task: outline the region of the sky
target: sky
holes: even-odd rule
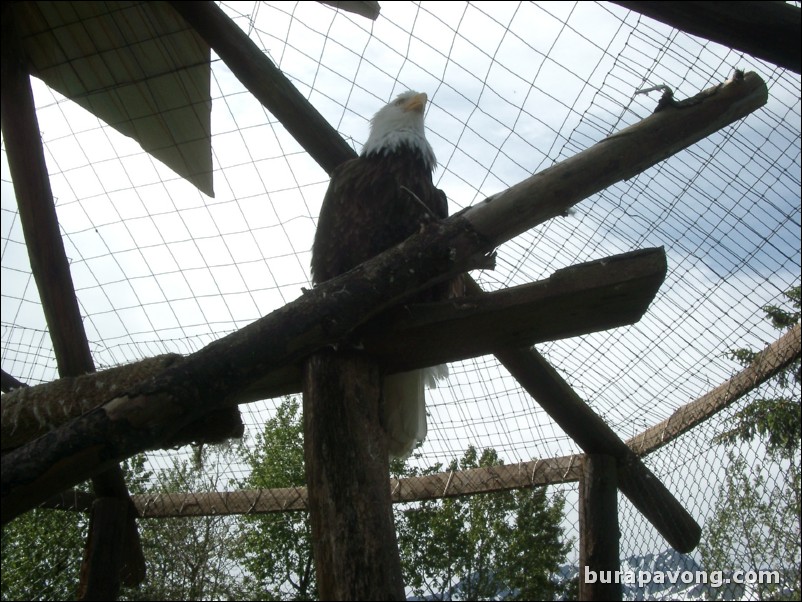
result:
[[[412,89],[428,92],[427,135],[440,162],[434,180],[448,195],[451,213],[478,202],[650,115],[658,94],[636,95],[638,89],[666,83],[680,100],[727,79],[735,68],[757,71],[769,86],[769,102],[764,108],[642,174],[581,202],[571,215],[548,222],[499,247],[497,269],[472,274],[489,291],[542,279],[567,266],[641,248],[664,246],[669,266],[667,278],[645,318],[635,325],[537,347],[623,438],[631,437],[722,382],[739,368],[724,352],[739,346],[761,347],[779,335],[764,323],[759,309],[800,281],[800,76],[605,3],[431,2],[385,2],[376,23],[314,2],[232,2],[221,5],[358,152],[367,137],[370,116],[398,93]],[[59,220],[90,344],[99,368],[166,352],[189,353],[297,298],[309,283],[309,251],[328,177],[213,54],[211,90],[215,198],[206,197],[116,131],[35,79],[32,83]],[[448,385],[431,392],[429,436],[421,450],[423,463],[447,462],[469,446],[495,447],[506,462],[574,453],[578,449],[490,355],[453,364]],[[31,384],[55,378],[55,363],[24,246],[3,145],[2,168],[2,369]],[[243,408],[246,422],[256,429],[271,415],[274,401]]]

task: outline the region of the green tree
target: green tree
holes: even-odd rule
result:
[[[242,598],[244,591],[235,556],[240,534],[236,518],[225,516],[190,517],[142,519],[138,522],[147,571],[146,581],[136,589],[123,588],[121,600],[202,600]],[[195,492],[199,495],[225,488],[224,476],[234,455],[233,443],[198,447],[193,458],[174,457],[171,467],[157,473],[146,482],[130,479],[132,492],[143,493],[148,491],[165,495],[180,492]]]
[[[562,541],[563,498],[558,497],[549,502],[544,488],[418,502],[394,509],[405,582],[414,594],[471,599],[498,598],[501,594],[508,599],[552,599],[564,593],[556,575],[570,545]],[[310,599],[316,596],[315,577],[308,514],[304,512],[287,512],[279,514],[243,517],[243,535],[239,552],[243,568],[247,570],[246,583],[251,597],[281,599]],[[251,474],[240,486],[264,489],[304,486],[302,422],[298,400],[289,398],[284,400],[250,449],[243,449],[244,458],[251,468]],[[450,471],[498,465],[500,461],[494,449],[486,449],[480,454],[470,446],[461,459],[450,464]],[[443,471],[443,466],[438,464],[425,469],[411,468],[395,460],[390,470],[397,476],[419,476]]]
[[[307,512],[298,511],[256,516],[247,515],[242,518],[243,542],[237,553],[248,574],[245,579],[252,598],[305,600],[316,598],[316,585],[310,526]],[[276,416],[267,422],[262,433],[258,435],[252,449],[243,448],[244,459],[251,468],[251,475],[239,485],[243,487],[263,489],[297,487],[303,487],[305,483],[303,456],[303,432],[299,404],[296,398],[285,398],[277,410]]]
[[[37,509],[26,513],[2,528],[2,600],[59,600],[74,599],[77,591],[78,577],[88,525],[88,517],[81,513],[47,509]]]
[[[406,582],[416,596],[432,596],[438,599],[507,599],[511,600],[552,599],[565,595],[568,584],[561,583],[557,577],[560,564],[564,563],[570,543],[564,541],[561,526],[565,501],[559,496],[549,503],[544,487],[525,490],[484,494],[467,497],[427,501],[410,505],[396,514],[403,568]],[[448,470],[462,470],[500,465],[496,450],[486,449],[479,455],[471,445],[459,461],[453,461]],[[441,466],[435,466],[418,474],[441,471]]]
[[[775,396],[753,398],[739,411],[735,413],[724,431],[714,438],[715,442],[728,446],[728,464],[720,492],[719,502],[711,519],[705,524],[700,550],[704,566],[709,570],[780,570],[783,580],[780,585],[754,584],[757,594],[761,600],[789,599],[796,600],[800,598],[800,559],[802,555],[800,513],[801,474],[800,463],[800,365],[798,360],[773,378]],[[791,309],[775,306],[765,306],[763,311],[777,330],[785,330],[800,321],[800,288],[796,287],[785,293],[791,304]],[[758,352],[746,349],[731,351],[730,356],[746,366],[753,361]],[[753,457],[757,441],[763,442],[766,452],[762,460],[747,460],[747,452]],[[722,590],[712,595],[725,595]]]
[[[744,408],[734,414],[731,425],[714,439],[717,442],[732,445],[738,442],[751,442],[758,436],[765,444],[769,453],[790,458],[799,454],[802,420],[800,385],[800,361],[798,358],[794,363],[774,377],[775,386],[787,394],[766,398],[760,397],[750,401]],[[791,304],[791,308],[769,305],[763,308],[765,315],[777,330],[785,330],[800,322],[800,287],[796,286],[784,294]],[[746,367],[755,360],[759,352],[747,349],[739,349],[729,352],[729,356]]]

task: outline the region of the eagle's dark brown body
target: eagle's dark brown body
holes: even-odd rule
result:
[[[407,239],[424,225],[447,217],[447,202],[445,194],[434,186],[431,174],[437,162],[432,149],[425,139],[423,117],[427,95],[410,91],[401,94],[377,113],[371,122],[371,131],[361,156],[342,165],[333,172],[322,206],[312,250],[312,280],[317,284],[340,275]],[[436,380],[447,375],[447,366],[438,366],[383,376],[379,418],[385,433],[388,452],[393,457],[408,457],[415,445],[424,440],[427,430],[424,385],[434,386]],[[445,282],[416,295],[412,300],[419,302],[440,300],[448,297],[449,285]]]
[[[434,186],[431,173],[419,155],[413,150],[402,149],[394,153],[361,157],[346,162],[334,171],[322,207],[312,251],[312,282],[319,283],[344,273],[385,250],[401,242],[419,230],[421,225],[447,217],[447,202],[445,194]]]

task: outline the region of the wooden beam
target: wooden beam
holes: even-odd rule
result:
[[[667,265],[663,249],[647,249],[580,264],[559,270],[546,280],[477,296],[437,303],[409,305],[387,312],[350,337],[355,344],[380,359],[383,369],[392,373],[454,361],[510,346],[528,346],[540,342],[585,334],[637,322],[646,311],[664,278]],[[125,390],[157,376],[182,357],[176,354],[166,354],[76,378],[66,378],[8,394],[3,399],[0,438],[3,450],[13,449],[104,403],[118,390]],[[221,409],[189,425],[163,444],[166,448],[190,442],[213,442],[223,438],[240,436],[243,427],[237,410],[233,407]],[[300,392],[301,388],[301,366],[294,365],[270,371],[245,391],[228,397],[229,404],[236,404]]]
[[[690,552],[696,547],[701,536],[701,529],[694,519],[660,481],[593,410],[576,394],[570,386],[544,358],[533,349],[525,350],[506,349],[495,353],[498,359],[556,422],[586,453],[608,455],[615,458],[618,463],[618,486],[625,495],[676,550],[682,553]]]
[[[504,241],[560,213],[586,196],[622,178],[627,178],[763,105],[767,97],[766,86],[756,74],[750,74],[710,90],[688,107],[666,109],[466,211],[426,227],[407,240],[342,275],[316,287],[298,299],[246,327],[211,344],[178,363],[146,385],[127,392],[39,439],[2,457],[2,516],[4,521],[122,459],[159,444],[183,426],[225,403],[227,395],[242,391],[269,370],[295,363],[324,346],[338,341],[389,307],[440,281],[487,264],[485,256]]]
[[[122,547],[118,542],[125,541],[127,533],[125,528],[130,510],[128,500],[110,497],[102,497],[95,500],[92,506],[88,540],[84,553],[77,595],[77,600],[95,600],[102,601],[115,600],[118,596],[120,588],[120,575],[124,561]]]
[[[36,283],[61,376],[75,376],[94,371],[94,364],[82,320],[59,227],[45,160],[26,60],[17,36],[14,13],[17,3],[3,3],[2,10],[2,78],[3,99],[0,119],[7,150],[7,156],[19,210],[19,214],[33,276]],[[111,463],[107,468],[92,475],[93,486],[97,495],[118,498],[130,509],[121,533],[128,532],[128,548],[125,552],[127,563],[126,578],[131,586],[144,580],[144,561],[135,520],[137,511],[130,500],[121,468]],[[122,556],[126,538],[121,535],[115,538],[101,538],[97,540],[116,548],[103,553]],[[100,578],[103,570],[86,570],[83,575],[89,578]],[[119,571],[112,578],[120,579]],[[103,573],[103,580],[110,576]],[[93,559],[100,556],[86,556]]]
[[[0,381],[1,387],[0,387],[3,393],[7,393],[13,390],[27,386],[4,370],[0,370],[1,379]]]
[[[736,401],[789,366],[800,358],[802,341],[802,328],[798,322],[782,336],[758,354],[750,365],[705,395],[679,408],[667,419],[647,429],[626,442],[627,446],[639,455],[645,455],[667,444]]]
[[[582,456],[575,455],[455,472],[448,472],[390,481],[394,503],[487,492],[508,490],[539,485],[573,482],[578,480]],[[670,442],[762,384],[800,357],[800,326],[796,325],[757,356],[755,362],[709,393],[679,408],[671,417],[628,440],[626,444],[638,457],[642,457]],[[134,500],[143,516],[199,516],[223,514],[264,513],[306,509],[306,488],[299,488],[180,494],[150,494],[134,496]],[[587,426],[593,435],[587,449],[610,449],[605,444],[605,437],[593,434],[593,427]],[[579,423],[583,422],[583,410],[567,406],[563,418],[576,416]],[[546,411],[559,423],[563,420],[546,400]],[[570,394],[564,398],[559,394],[553,399],[558,411],[562,398],[571,403]],[[619,484],[628,467],[625,461],[619,465]],[[537,376],[546,383],[553,382],[546,373]],[[570,424],[564,428],[571,432]]]
[[[556,458],[542,459],[508,465],[503,465],[400,479],[390,479],[389,486],[393,503],[400,503],[510,490],[524,487],[541,486],[579,481],[582,455],[573,455]],[[136,504],[143,517],[164,517],[257,514],[304,510],[308,509],[306,486],[265,490],[244,490],[229,492],[146,494],[135,496]]]
[[[3,402],[0,408],[1,423],[0,436],[3,451],[16,448],[103,404],[118,391],[131,388],[157,376],[182,357],[177,354],[164,354],[106,370],[74,377],[66,377],[40,385],[15,389],[3,396]],[[209,413],[175,433],[165,444],[167,448],[192,443],[217,443],[229,438],[242,436],[244,428],[239,411],[236,407],[224,407]]]
[[[324,600],[401,600],[405,599],[389,486],[389,458],[386,438],[380,421],[381,373],[376,360],[360,353],[325,350],[312,355],[305,365],[303,400],[304,450],[309,509],[319,597]]]
[[[799,40],[802,21],[800,8],[784,2],[751,1],[729,2],[707,1],[616,1],[614,3],[691,34],[746,53],[799,73],[802,65],[802,52]]]
[[[579,483],[579,529],[580,533],[579,554],[580,577],[579,582],[579,599],[585,601],[607,601],[622,600],[622,590],[620,576],[618,507],[617,494],[616,458],[602,454],[588,454],[584,457],[582,473]]]
[[[354,151],[286,77],[254,43],[243,30],[224,14],[214,2],[203,0],[199,1],[170,1],[171,5],[220,57],[244,86],[278,119],[287,130],[322,168],[329,174],[341,163],[356,156]]]
[[[765,82],[756,74],[751,72],[703,91],[691,98],[683,100],[681,106],[669,106],[595,144],[591,147],[465,210],[462,214],[475,230],[495,246],[549,219],[562,215],[569,207],[619,181],[632,178],[651,166],[703,139],[716,131],[758,109],[767,102],[768,94]]]
[[[484,355],[499,349],[527,347],[537,343],[587,334],[635,323],[644,315],[664,280],[667,267],[664,249],[659,248],[635,251],[559,269],[546,280],[489,293],[434,303],[398,307],[372,321],[352,336],[369,353],[381,359],[390,372],[404,371]]]

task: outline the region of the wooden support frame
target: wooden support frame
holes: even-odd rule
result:
[[[3,460],[3,499],[14,504],[8,512],[4,503],[4,522],[43,494],[44,490],[73,482],[81,473],[94,474],[151,443],[164,441],[179,428],[226,403],[209,397],[233,383],[235,391],[242,391],[253,379],[253,369],[297,361],[327,342],[338,340],[380,310],[435,281],[483,264],[485,255],[501,242],[560,213],[576,201],[622,178],[629,177],[729,122],[765,102],[765,84],[749,76],[736,80],[741,88],[748,83],[749,93],[742,98],[732,96],[735,81],[704,92],[695,103],[716,114],[711,118],[702,111],[682,110],[684,128],[665,127],[668,122],[660,118],[649,123],[652,138],[640,136],[641,132],[630,128],[618,135],[626,137],[623,144],[611,136],[603,148],[595,147],[595,160],[585,163],[568,160],[475,207],[461,215],[436,225],[379,258],[356,269],[357,277],[348,274],[337,280],[338,287],[348,283],[357,295],[372,291],[385,277],[398,278],[407,291],[395,286],[381,287],[375,295],[365,295],[365,303],[322,303],[310,311],[319,315],[338,316],[345,309],[345,323],[315,331],[307,320],[296,334],[303,342],[283,336],[282,343],[289,343],[287,349],[258,355],[257,361],[241,371],[226,365],[227,374],[206,375],[205,382],[192,383],[208,365],[205,359],[226,357],[248,348],[248,335],[226,341],[233,347],[217,346],[199,361],[196,355],[167,370],[147,385],[137,385],[82,418],[60,428],[58,433],[27,445],[26,452],[48,452],[41,458],[9,453],[27,464],[6,479],[6,468],[13,468]],[[193,19],[204,11],[208,22],[194,21],[195,28],[216,34],[217,15],[208,10],[212,3],[196,3],[186,18]],[[406,279],[394,267],[405,261],[414,263],[418,277]],[[161,421],[154,404],[166,404],[166,418],[178,423],[168,426]],[[533,207],[528,199],[540,196],[560,201]],[[643,144],[653,144],[659,130],[661,158]],[[67,475],[52,477],[63,466],[61,455],[70,469]],[[610,156],[625,169],[611,169]],[[100,430],[109,430],[109,437],[97,439]],[[78,469],[75,464],[86,462],[89,467]],[[669,107],[661,117],[679,108]],[[236,31],[229,38],[236,44]],[[268,332],[278,324],[267,324]],[[78,432],[88,438],[74,437]],[[291,94],[289,87],[281,94]],[[584,179],[575,178],[581,172]]]
[[[574,482],[579,480],[582,455],[574,455],[457,472],[444,472],[426,476],[390,480],[393,502],[398,503]],[[797,325],[761,352],[755,362],[709,393],[679,408],[669,419],[651,427],[627,441],[626,445],[641,458],[670,443],[694,426],[716,414],[771,378],[800,357],[801,325]],[[132,496],[142,517],[167,517],[274,513],[302,510],[307,507],[305,487],[264,490],[243,490],[232,492],[145,494]],[[46,506],[85,511],[91,506],[92,496],[79,491],[72,491],[48,500]]]
[[[430,226],[411,238],[341,276],[320,285],[296,301],[197,352],[148,383],[114,399],[40,439],[5,455],[2,460],[2,516],[4,521],[124,458],[155,446],[183,426],[224,403],[228,392],[242,391],[268,370],[294,363],[326,344],[335,342],[394,303],[439,280],[455,276],[484,263],[484,255],[505,240],[563,212],[586,196],[623,178],[627,178],[762,106],[768,97],[765,83],[753,73],[701,93],[698,101],[686,107],[666,109],[466,211]],[[345,288],[350,295],[333,294]]]
[[[483,350],[512,346],[527,346],[541,342],[585,334],[637,322],[646,311],[665,277],[666,261],[663,249],[646,249],[560,269],[545,280],[495,292],[442,302],[407,306],[389,311],[350,337],[358,346],[379,359],[383,369],[390,374],[475,356]],[[67,378],[15,391],[4,397],[2,409],[2,450],[9,450],[24,444],[102,404],[117,390],[124,390],[156,376],[182,358],[176,354],[168,354],[74,378]],[[211,442],[221,436],[235,437],[242,434],[242,424],[236,407],[226,407],[209,414],[200,423],[194,422],[162,444],[171,447],[192,441]],[[271,370],[242,392],[228,396],[226,402],[231,405],[300,392],[301,365],[293,364],[281,369]]]
[[[620,537],[618,518],[617,489],[617,463],[614,457],[603,454],[585,454],[582,465],[582,475],[579,481],[579,564],[580,568],[579,585],[579,599],[587,601],[608,601],[622,600],[622,586],[620,578],[619,541]]]
[[[26,59],[16,32],[15,3],[5,3],[2,8],[2,130],[8,150],[8,160],[18,205],[20,218],[32,271],[39,293],[61,376],[75,376],[95,370],[72,281],[68,261],[61,237],[39,130]],[[130,499],[121,468],[111,463],[107,468],[91,475],[96,496],[113,500],[125,508],[122,514],[115,515],[119,521],[118,529],[105,532],[107,521],[92,521],[90,541],[94,541],[93,553],[89,553],[89,541],[82,569],[80,590],[117,591],[122,578],[131,586],[144,580],[145,564],[136,524],[137,511]],[[110,557],[121,558],[113,574],[108,571],[103,559]]]
[[[404,600],[405,596],[388,479],[389,459],[386,439],[380,421],[382,378],[377,361],[363,353],[324,350],[313,354],[305,364],[303,382],[304,457],[307,479],[308,503],[319,594],[321,600]]]
[[[753,55],[798,73],[802,65],[802,52],[799,41],[800,27],[802,23],[802,12],[799,7],[783,2],[744,1],[736,2],[684,1],[615,1],[614,3],[692,34]]]

